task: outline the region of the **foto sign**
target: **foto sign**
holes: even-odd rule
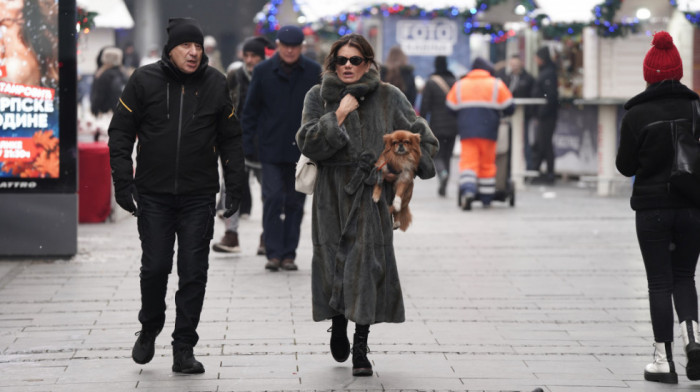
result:
[[[444,18],[439,18],[430,20],[398,20],[396,32],[397,36],[397,41],[401,46],[402,50],[408,55],[421,56],[436,56],[440,55],[449,56],[453,53],[453,48],[458,39],[458,30],[456,22],[452,20]]]

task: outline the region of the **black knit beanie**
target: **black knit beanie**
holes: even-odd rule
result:
[[[198,21],[192,18],[171,18],[167,28],[168,36],[168,40],[165,46],[165,53],[168,55],[173,48],[183,43],[192,42],[199,44],[203,46],[203,39],[204,39],[202,30]]]
[[[544,46],[540,48],[536,51],[537,58],[538,56],[543,62],[547,63],[552,62],[552,60],[550,54],[549,48],[545,46]]]
[[[480,69],[488,71],[489,73],[493,75],[494,71],[493,65],[488,61],[481,57],[477,57],[473,62],[472,66],[472,70],[476,69]]]
[[[242,50],[244,52],[251,52],[257,55],[263,59],[265,59],[265,48],[271,48],[272,44],[268,39],[262,36],[251,38],[245,41]]]
[[[434,62],[435,72],[439,74],[447,73],[448,71],[447,60],[446,56],[436,56],[434,60]]]

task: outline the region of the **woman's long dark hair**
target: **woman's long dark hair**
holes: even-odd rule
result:
[[[335,59],[340,49],[345,46],[348,45],[357,49],[369,64],[378,70],[378,66],[374,58],[374,52],[372,47],[366,39],[361,34],[353,33],[343,36],[334,42],[324,62],[324,69],[323,74],[331,73],[335,73],[336,69]]]
[[[25,45],[31,48],[35,55],[39,64],[41,73],[41,85],[46,87],[57,88],[58,84],[58,8],[56,0],[25,0],[22,12],[23,13],[24,25],[22,29],[22,34]]]
[[[390,48],[385,64],[386,70],[385,81],[399,88],[402,92],[406,93],[406,84],[401,73],[401,68],[408,65],[408,58],[398,45]]]

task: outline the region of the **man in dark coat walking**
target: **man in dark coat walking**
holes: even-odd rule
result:
[[[278,53],[255,67],[243,110],[242,123],[244,134],[244,149],[246,158],[254,158],[256,151],[262,165],[263,189],[263,226],[266,254],[268,261],[265,268],[275,272],[279,269],[297,270],[295,262],[305,199],[305,195],[295,190],[295,164],[301,156],[295,140],[295,135],[301,124],[301,118],[305,95],[309,89],[320,82],[321,66],[301,54],[304,35],[301,29],[295,26],[283,26],[278,32],[277,39]],[[257,152],[254,142],[256,136],[258,141]]]
[[[549,184],[553,184],[555,180],[554,164],[555,156],[553,142],[553,136],[555,131],[558,114],[558,80],[556,66],[552,60],[550,54],[548,47],[544,46],[536,52],[536,61],[539,67],[539,73],[534,85],[532,96],[534,98],[546,98],[546,103],[537,107],[535,115],[537,122],[535,138],[535,142],[533,148],[533,170],[539,170],[543,161],[546,161],[546,172],[533,180],[534,183]]]
[[[499,76],[510,90],[514,98],[527,98],[531,97],[532,92],[535,80],[531,74],[525,68],[519,54],[515,54],[510,57],[509,62],[510,73],[504,72]],[[523,128],[524,130],[524,138],[523,142],[525,159],[528,168],[532,167],[532,149],[530,143],[529,125],[533,107],[529,105],[525,107],[525,112]]]
[[[233,110],[224,75],[208,66],[208,58],[202,53],[203,34],[198,22],[190,18],[172,18],[168,26],[168,41],[158,62],[138,68],[127,83],[109,127],[110,160],[117,204],[137,217],[142,250],[140,275],[141,307],[138,318],[142,326],[132,352],[132,358],[137,364],[149,363],[154,355],[156,338],[164,325],[168,276],[172,269],[175,239],[178,245],[177,268],[179,283],[175,297],[176,311],[175,328],[172,334],[173,358],[172,371],[184,373],[204,373],[204,366],[194,358],[193,349],[200,338],[196,332],[203,304],[207,279],[209,246],[213,234],[215,214],[215,197],[219,189],[218,158],[222,163],[227,191],[225,216],[231,216],[238,208],[243,180],[244,166],[240,127]],[[137,138],[137,166],[134,178],[132,154]]]

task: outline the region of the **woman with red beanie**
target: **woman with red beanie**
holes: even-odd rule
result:
[[[645,367],[645,380],[676,384],[678,379],[672,353],[674,330],[674,304],[680,327],[687,359],[686,374],[690,380],[700,380],[700,337],[698,333],[698,303],[694,277],[700,249],[700,208],[670,187],[669,182],[674,152],[670,130],[682,127],[698,135],[694,128],[693,111],[697,109],[699,96],[680,82],[684,72],[681,59],[670,35],[662,31],[653,35],[652,46],[643,61],[643,74],[648,87],[624,105],[627,112],[622,120],[620,140],[616,166],[623,175],[635,178],[630,206],[636,211],[636,230],[647,277],[651,318],[655,349],[654,361]]]

